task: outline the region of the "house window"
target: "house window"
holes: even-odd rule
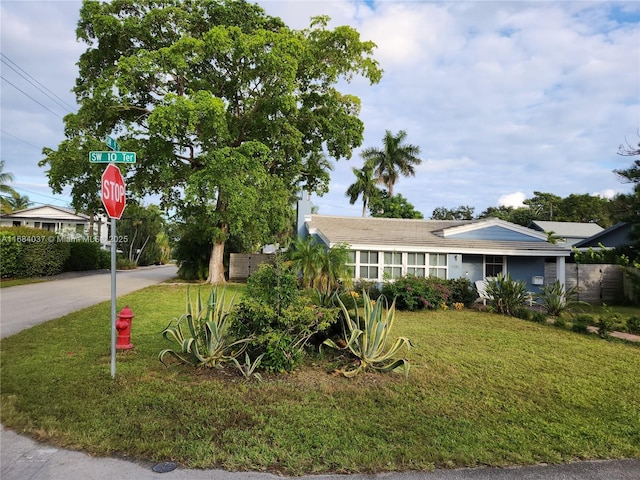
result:
[[[352,250],[348,252],[348,260],[346,264],[347,269],[352,278],[355,278],[356,264],[356,251]]]
[[[41,222],[34,222],[34,228],[40,228],[41,226]]]
[[[503,272],[504,268],[504,256],[494,256],[486,255],[485,258],[485,277],[497,277],[498,274]]]
[[[417,277],[426,277],[425,258],[425,253],[408,253],[407,262],[407,275],[413,275]]]
[[[21,221],[13,221],[13,225],[14,227],[18,227],[21,226]]]
[[[448,278],[447,277],[447,254],[429,254],[429,276],[432,276],[444,279]]]
[[[80,223],[78,223],[77,225],[76,223],[75,229],[76,233],[80,234],[84,233],[85,227],[85,225]]]
[[[360,251],[360,259],[359,278],[368,279],[378,279],[378,251]]]
[[[384,252],[384,274],[385,278],[391,278],[393,279],[402,277],[402,253],[398,252]]]

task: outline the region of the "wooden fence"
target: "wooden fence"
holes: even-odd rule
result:
[[[275,256],[274,254],[235,254],[230,254],[229,275],[229,280],[233,282],[245,282],[251,274],[258,270],[261,263],[273,263]]]
[[[578,287],[578,300],[584,301],[592,304],[611,303],[623,301],[625,298],[625,292],[623,286],[623,274],[620,265],[604,264],[585,264],[567,263],[565,271],[566,288]],[[554,281],[556,277],[556,263],[547,263],[545,266],[545,281],[550,283]]]

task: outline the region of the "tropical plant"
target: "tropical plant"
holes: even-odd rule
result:
[[[398,337],[391,346],[387,348],[387,344],[395,319],[395,301],[389,307],[386,297],[382,295],[375,301],[371,300],[367,293],[363,292],[362,296],[363,310],[362,318],[356,301],[354,298],[354,316],[340,298],[336,299],[341,309],[344,325],[344,338],[345,346],[341,347],[331,339],[324,340],[323,344],[339,350],[348,349],[358,360],[340,371],[346,377],[352,377],[363,371],[370,370],[386,372],[401,369],[407,377],[410,366],[409,362],[406,358],[398,359],[394,358],[402,346],[412,347],[409,339],[405,337]]]
[[[580,302],[576,300],[578,292],[576,286],[566,290],[564,285],[557,279],[554,283],[542,286],[540,292],[534,294],[534,298],[537,300],[541,300],[541,304],[548,315],[558,316],[564,311],[569,310],[572,306],[581,304],[587,306],[586,302]]]
[[[207,302],[203,304],[200,290],[198,290],[196,301],[192,303],[189,288],[187,292],[186,312],[172,325],[173,321],[163,331],[163,337],[178,344],[179,350],[165,349],[159,353],[158,359],[166,366],[165,357],[169,355],[181,363],[193,365],[199,367],[217,367],[233,359],[243,352],[251,338],[245,338],[234,340],[229,331],[229,312],[233,307],[235,296],[227,303],[226,298],[226,290],[220,291],[216,288],[210,290]]]
[[[407,132],[401,129],[395,137],[389,130],[386,130],[383,140],[383,149],[372,147],[364,149],[361,153],[362,158],[373,166],[379,182],[387,187],[389,192],[389,196],[393,198],[393,192],[394,186],[400,175],[407,176],[415,176],[415,170],[414,166],[420,165],[422,161],[418,156],[420,153],[420,147],[413,145],[404,143],[407,137]]]
[[[14,182],[14,176],[12,173],[4,171],[5,161],[0,159],[0,205],[2,213],[13,211],[10,203],[11,199],[18,195],[16,191],[10,186],[10,182]]]
[[[496,312],[508,315],[513,316],[517,308],[525,302],[529,297],[525,281],[513,280],[508,272],[506,276],[500,272],[495,279],[488,282],[486,290],[489,301],[489,308]]]
[[[245,352],[245,359],[244,364],[240,364],[237,358],[233,357],[232,361],[236,367],[246,380],[252,377],[256,378],[258,381],[262,381],[262,377],[260,373],[255,370],[259,367],[261,361],[265,354],[264,353],[260,355],[252,362],[247,352]]]
[[[288,251],[287,257],[292,263],[295,269],[301,273],[301,288],[314,287],[314,284],[322,268],[322,260],[324,247],[313,239],[312,235],[305,238],[298,236],[294,241]]]
[[[377,186],[378,182],[378,178],[374,174],[374,165],[370,162],[366,162],[362,169],[352,168],[352,170],[357,180],[347,188],[346,194],[349,198],[349,202],[353,205],[361,195],[363,203],[362,217],[366,217],[366,208],[371,199],[378,197],[381,192]]]

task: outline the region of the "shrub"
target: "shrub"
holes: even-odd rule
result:
[[[513,315],[515,317],[525,320],[529,320],[529,321],[533,319],[533,311],[524,306],[519,306],[514,310]]]
[[[391,298],[395,299],[395,305],[398,310],[407,310],[412,311],[424,309],[436,309],[444,305],[448,305],[451,301],[452,292],[448,285],[448,281],[433,277],[426,278],[409,275],[408,276],[396,279],[394,282],[388,282],[383,285],[382,294],[387,298]]]
[[[70,254],[64,265],[64,271],[83,271],[105,269],[110,267],[110,252],[106,250],[101,249],[100,244],[96,242],[83,241],[79,242],[69,242]]]
[[[588,333],[588,327],[593,324],[594,320],[590,315],[581,314],[576,316],[575,316],[572,322],[572,330],[579,333]]]
[[[627,319],[627,329],[629,333],[636,334],[640,334],[640,316],[632,316]]]
[[[248,280],[246,293],[242,302],[234,309],[233,316],[232,330],[238,337],[252,337],[248,344],[248,353],[251,358],[257,358],[261,355],[260,369],[276,372],[292,371],[301,363],[306,345],[313,336],[325,331],[336,321],[337,309],[314,305],[309,298],[302,296],[297,287],[296,275],[288,264],[277,259],[274,264],[263,264]]]
[[[69,255],[69,245],[64,242],[60,242],[55,233],[45,230],[27,227],[3,227],[0,242],[0,258],[2,258],[2,276],[23,278],[55,275],[63,271],[63,266]]]
[[[509,273],[505,276],[500,273],[497,278],[489,282],[487,286],[487,294],[490,298],[489,302],[490,308],[498,313],[509,315],[513,315],[516,309],[524,303],[527,298],[527,292],[526,283],[523,281],[512,280]]]
[[[531,320],[538,323],[545,323],[547,320],[547,316],[542,312],[536,311],[532,311],[532,313]]]
[[[450,288],[450,294],[449,301],[451,304],[460,303],[467,307],[473,304],[477,296],[473,286],[469,279],[465,278],[460,278],[456,279],[451,279],[446,281],[446,285]]]

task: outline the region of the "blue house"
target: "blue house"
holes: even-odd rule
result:
[[[565,281],[565,259],[572,253],[568,246],[555,245],[547,241],[547,234],[494,218],[461,221],[418,220],[332,216],[304,214],[299,209],[299,235],[311,235],[328,247],[346,244],[350,250],[350,267],[354,279],[380,282],[408,275],[433,276],[447,279],[466,278],[472,282],[494,277],[501,273],[526,282],[528,291],[536,292],[543,283],[553,283],[557,278],[563,285]],[[545,278],[545,263],[554,262],[555,278]]]

